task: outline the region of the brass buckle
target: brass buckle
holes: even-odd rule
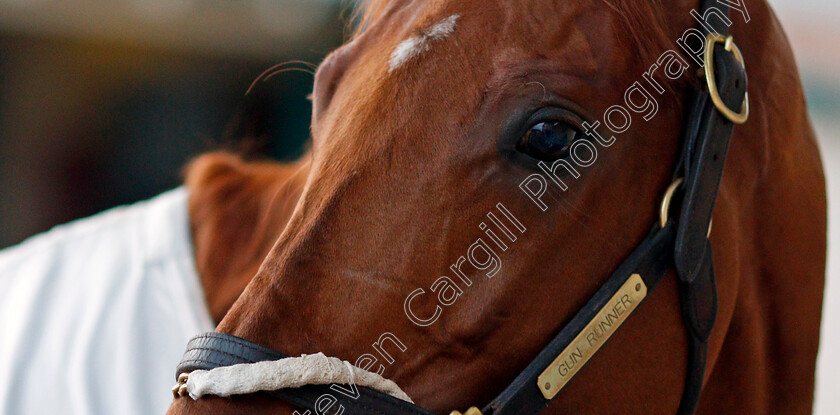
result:
[[[716,83],[714,75],[714,48],[717,43],[724,43],[726,51],[732,53],[738,62],[745,68],[743,57],[732,36],[724,37],[717,33],[709,33],[706,39],[706,47],[704,55],[705,67],[705,76],[712,101],[717,109],[728,119],[735,124],[743,124],[748,120],[750,110],[748,93],[745,93],[744,101],[739,114],[728,108],[721,98]]]
[[[476,407],[472,407],[467,410],[467,411],[462,414],[462,413],[458,411],[454,411],[450,412],[450,415],[482,415],[481,411]]]
[[[663,197],[660,207],[660,224],[661,228],[665,227],[669,219],[669,213],[670,209],[671,201],[676,191],[683,182],[683,178],[679,178],[672,182],[669,186],[666,191]]]
[[[669,214],[671,202],[676,191],[683,182],[683,178],[678,178],[667,188],[660,206],[660,227],[664,229],[669,219]],[[707,238],[709,237],[712,229],[713,222],[710,218],[709,226],[707,232]]]

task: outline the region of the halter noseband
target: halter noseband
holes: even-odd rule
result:
[[[537,414],[545,409],[575,372],[562,362],[574,352],[578,363],[575,370],[585,363],[656,286],[668,270],[675,269],[678,279],[682,317],[688,333],[689,345],[686,380],[678,415],[689,415],[695,413],[703,384],[709,339],[717,313],[717,294],[709,234],[712,214],[734,125],[745,123],[749,115],[746,74],[741,54],[728,32],[727,25],[718,24],[711,33],[702,25],[698,29],[706,36],[705,67],[706,89],[696,90],[691,100],[683,133],[682,147],[671,185],[666,192],[660,211],[661,220],[574,317],[510,384],[507,388],[483,409],[470,408],[465,415]],[[192,371],[248,363],[287,358],[284,354],[241,338],[221,333],[207,333],[191,338],[177,371],[176,393]],[[371,389],[360,386],[358,398],[340,400],[346,415],[367,414],[400,414],[433,415],[431,411]],[[291,404],[320,413],[317,409],[318,398],[330,390],[328,385],[309,385],[298,388],[272,391],[268,393]],[[612,317],[613,330],[594,337],[588,335],[599,322]],[[679,197],[682,201],[678,219],[671,218],[671,206]],[[702,0],[701,7],[704,12],[713,6],[715,0]],[[727,15],[730,7],[721,5]],[[741,108],[738,113],[730,108]],[[462,415],[454,410],[451,415]]]

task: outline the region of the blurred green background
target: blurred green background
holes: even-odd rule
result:
[[[254,158],[292,159],[301,153],[309,136],[311,75],[306,64],[291,65],[302,70],[279,73],[245,93],[262,72],[277,64],[295,60],[316,64],[343,40],[353,1],[325,0],[0,0],[0,249],[64,222],[96,213],[107,208],[148,198],[181,184],[181,169],[193,156],[212,149],[229,149]],[[840,229],[840,49],[840,3],[835,0],[770,0],[792,41],[808,97],[811,115],[819,136],[828,181],[830,204],[830,247],[818,381],[816,414],[840,414]]]

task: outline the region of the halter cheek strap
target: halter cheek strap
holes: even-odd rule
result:
[[[697,407],[704,380],[708,348],[708,340],[716,319],[718,302],[711,243],[708,238],[712,224],[712,214],[718,193],[729,145],[735,123],[744,124],[749,112],[749,101],[747,93],[747,76],[742,56],[728,33],[728,27],[720,22],[714,28],[718,34],[706,32],[704,27],[700,29],[706,36],[705,68],[707,89],[694,92],[692,115],[687,122],[680,162],[684,179],[684,192],[674,249],[674,262],[678,277],[682,313],[689,340],[689,355],[684,394],[677,414],[693,414]],[[742,108],[741,117],[734,116],[731,108]],[[704,0],[703,9],[708,9],[715,2]],[[729,14],[729,8],[724,6],[725,14]]]
[[[678,415],[690,415],[696,411],[704,380],[708,343],[717,313],[717,294],[709,234],[712,214],[719,188],[729,144],[735,123],[743,123],[748,115],[747,78],[740,53],[722,24],[715,34],[699,28],[707,36],[706,67],[707,88],[695,92],[687,108],[688,114],[673,184],[668,190],[662,205],[662,219],[585,305],[504,391],[482,410],[470,408],[465,415],[520,415],[537,414],[547,407],[576,372],[564,360],[571,357],[583,365],[657,285],[668,270],[675,269],[679,282],[679,296],[689,344],[686,378]],[[222,333],[208,333],[192,338],[177,371],[176,398],[190,372],[237,364],[283,359],[289,356],[243,339]],[[265,392],[294,405],[319,413],[325,413],[318,405],[319,398],[326,393],[338,397],[345,414],[399,414],[432,415],[431,411],[368,388],[358,386],[358,396],[336,396],[334,385],[311,385],[298,388]],[[681,200],[678,220],[668,220],[672,201]],[[702,11],[715,6],[728,14],[729,8],[712,0],[703,0]]]

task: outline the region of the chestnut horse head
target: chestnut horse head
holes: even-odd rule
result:
[[[313,91],[312,148],[305,161],[293,166],[249,165],[218,155],[202,158],[189,176],[198,264],[219,330],[295,355],[320,352],[348,360],[395,381],[419,404],[440,413],[484,404],[500,392],[569,320],[652,228],[677,160],[689,93],[699,84],[690,47],[679,42],[686,29],[720,16],[697,14],[698,1],[411,1],[393,0],[368,3],[360,32],[320,64]],[[710,342],[700,413],[810,413],[825,261],[825,193],[822,169],[792,53],[779,24],[764,0],[718,1],[732,6],[728,26],[746,60],[752,113],[748,123],[735,129],[715,209],[712,236],[720,308]],[[683,392],[687,343],[674,272],[670,271],[651,295],[551,403],[550,413],[675,413]],[[286,405],[260,394],[230,398],[176,399],[169,414],[278,413]],[[570,167],[546,171],[558,159]]]

